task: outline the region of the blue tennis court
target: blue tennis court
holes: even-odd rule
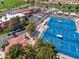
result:
[[[79,33],[75,32],[77,31],[75,23],[72,19],[61,18],[53,17],[49,20],[48,25],[48,27],[45,33],[44,34],[43,38],[42,36],[43,41],[47,41],[48,40],[52,42],[56,47],[58,51],[69,56],[73,57],[77,59],[79,59]],[[57,37],[56,34],[57,36],[57,34],[62,36],[63,38],[62,39]]]

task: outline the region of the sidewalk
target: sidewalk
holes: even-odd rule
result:
[[[69,56],[62,54],[63,53],[59,53],[58,52],[57,57],[59,57],[59,59],[76,59]]]
[[[79,31],[79,18],[76,18],[75,20],[74,18],[77,30],[78,33]]]
[[[45,29],[48,27],[46,23],[48,22],[50,18],[47,18],[46,20],[37,27],[37,31],[41,32],[40,33],[38,36],[39,39],[42,35],[43,36]]]

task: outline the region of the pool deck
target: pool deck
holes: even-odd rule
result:
[[[37,29],[40,33],[38,36],[39,39],[42,35],[43,37],[44,32],[47,27],[47,23],[45,26],[45,23],[49,21],[50,18],[47,18],[46,20],[37,27]]]
[[[76,18],[75,21],[77,29],[78,34],[79,32],[79,18]]]
[[[60,58],[58,59],[76,59],[71,57],[70,57],[61,53],[56,54],[59,56],[56,56]]]

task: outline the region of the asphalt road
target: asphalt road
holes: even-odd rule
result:
[[[14,38],[14,36],[12,35],[8,36],[8,34],[3,34],[5,35],[0,35],[0,40],[8,40],[12,38]],[[16,33],[17,37],[18,36],[26,32],[26,30],[19,32]]]

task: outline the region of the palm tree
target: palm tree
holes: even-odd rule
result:
[[[40,48],[38,48],[36,56],[36,59],[56,59],[55,54],[52,48],[49,48],[44,46]]]
[[[22,16],[21,18],[20,16],[20,21],[21,25],[25,26],[27,21],[30,19],[26,18],[26,16]]]
[[[53,46],[50,42],[46,41],[48,42],[44,42],[40,39],[36,38],[35,43],[34,45],[29,45],[25,47],[21,47],[23,46],[19,44],[16,44],[10,47],[9,52],[6,56],[7,58],[5,59],[56,59],[56,54],[55,50],[56,52],[54,45]]]
[[[25,47],[26,59],[55,59],[56,57],[56,53],[55,53],[53,48],[51,47],[53,47],[51,43],[49,42],[44,43],[43,41],[37,38],[35,41],[35,44],[33,45],[27,45],[29,46]]]
[[[8,55],[6,59],[16,59],[17,58],[24,53],[24,51],[22,45],[18,44],[16,44],[10,47]]]
[[[36,27],[35,23],[29,22],[28,27],[27,25],[27,30],[28,30],[31,36],[32,36],[36,28]]]
[[[26,24],[27,19],[28,20],[25,16],[21,17],[15,16],[17,17],[13,17],[10,21],[10,26],[12,30],[14,30],[23,29]]]
[[[58,53],[55,46],[54,45],[54,44],[49,41],[48,41],[44,43],[44,47],[45,46],[49,48],[52,48],[54,53],[55,53],[55,55]]]
[[[58,8],[61,9],[62,5],[59,1],[58,4]]]
[[[35,59],[36,54],[35,50],[32,45],[28,45],[25,49],[26,57],[26,59]]]
[[[73,11],[71,9],[73,8],[70,6],[68,6],[68,10],[71,11]]]
[[[17,58],[15,59],[26,59],[26,56],[25,55],[21,55]]]
[[[39,6],[40,1],[38,0],[34,0],[34,4],[35,6]]]
[[[27,2],[29,5],[29,7],[34,5],[35,1],[36,0],[27,0]]]
[[[11,18],[13,19],[10,19],[10,27],[13,31],[15,28],[16,21],[15,18]]]
[[[35,40],[35,44],[34,45],[35,49],[39,48],[44,45],[43,44],[43,43],[41,39],[36,38]]]
[[[79,6],[77,6],[79,5],[75,6],[75,10],[76,12],[79,11]]]
[[[36,39],[35,43],[35,47],[37,47],[36,50],[37,55],[36,53],[36,59],[55,59],[56,58],[55,55],[56,57],[56,52],[54,51],[56,51],[55,47],[50,43],[52,42],[46,41],[48,42],[44,42],[40,39]]]
[[[43,42],[41,39],[37,39],[35,43],[35,47],[38,47],[36,50],[37,55],[36,53],[36,59],[56,59],[56,51],[55,53],[56,50],[54,46],[49,42],[47,41],[48,42]]]

